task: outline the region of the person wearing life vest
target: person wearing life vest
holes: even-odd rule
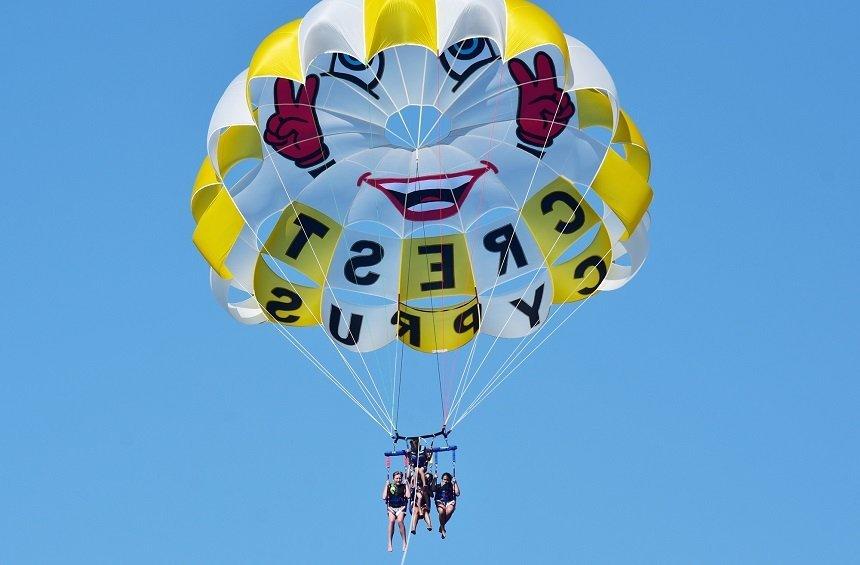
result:
[[[426,476],[428,464],[431,462],[433,454],[423,446],[420,445],[418,438],[413,438],[409,440],[409,448],[407,457],[409,465],[409,482],[415,485],[415,489],[423,488],[427,484],[427,480]],[[414,475],[417,474],[417,482]]]
[[[434,496],[440,522],[439,531],[443,540],[446,536],[446,524],[451,518],[456,508],[456,500],[460,493],[460,489],[456,479],[448,472],[442,474],[440,483],[434,490]]]
[[[386,481],[382,494],[382,499],[386,504],[388,515],[388,542],[387,551],[391,552],[394,533],[394,524],[397,523],[403,543],[403,549],[405,552],[407,545],[407,540],[404,522],[408,500],[411,498],[411,492],[408,484],[403,481],[403,474],[399,471],[395,471],[392,476],[392,481]]]

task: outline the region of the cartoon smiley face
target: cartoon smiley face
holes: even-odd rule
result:
[[[596,146],[575,127],[575,103],[564,87],[564,56],[559,50],[542,45],[503,62],[500,45],[490,37],[473,37],[453,42],[437,52],[416,44],[390,47],[363,61],[346,52],[322,53],[311,61],[303,84],[281,76],[267,81],[257,102],[257,120],[269,159],[290,198],[307,204],[346,225],[368,220],[379,222],[401,237],[415,229],[415,222],[443,225],[464,232],[492,208],[521,209],[529,196],[559,176],[553,166],[578,171],[569,178],[584,182],[596,171],[603,148]],[[551,153],[557,154],[543,166],[539,163]],[[558,142],[570,125],[570,136]]]
[[[263,42],[234,89],[248,105],[249,115],[235,122],[212,120],[211,161],[228,161],[228,151],[248,142],[247,153],[261,158],[253,173],[226,191],[244,225],[219,248],[203,252],[220,276],[229,273],[253,298],[260,310],[248,319],[292,325],[322,325],[333,340],[355,351],[372,351],[398,339],[420,351],[450,350],[464,345],[480,332],[502,337],[521,337],[538,330],[553,304],[582,300],[600,290],[620,287],[641,265],[643,245],[624,245],[637,232],[651,199],[647,179],[647,151],[631,120],[618,109],[614,86],[599,61],[581,43],[565,35],[545,12],[523,0],[407,0],[391,1],[325,0],[303,18],[279,29]],[[229,136],[230,128],[256,134],[257,147],[250,147],[252,134]]]
[[[301,186],[322,175],[319,191],[343,182],[343,169],[338,162],[368,162],[368,168],[355,179],[357,188],[373,187],[385,197],[403,221],[430,222],[449,219],[462,212],[469,196],[480,191],[486,173],[497,175],[508,164],[542,159],[550,146],[563,134],[576,110],[570,94],[564,90],[552,56],[545,50],[537,50],[529,62],[517,57],[504,64],[499,55],[500,48],[489,38],[478,37],[461,40],[437,53],[417,46],[397,46],[378,53],[365,62],[348,53],[325,53],[314,60],[304,84],[285,78],[276,78],[271,85],[271,98],[264,96],[259,116],[263,139],[283,175],[291,178],[291,187]],[[371,149],[411,150],[410,158],[388,170],[382,170]],[[492,142],[476,149],[469,139],[483,134],[498,137],[495,148]],[[483,200],[484,208],[496,205],[517,206],[516,199]],[[516,124],[516,128],[495,127],[495,132],[482,131],[481,125]],[[292,168],[303,170],[309,176],[296,175]],[[501,167],[488,157],[492,152]]]

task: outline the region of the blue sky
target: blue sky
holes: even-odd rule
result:
[[[408,555],[408,563],[844,563],[860,561],[860,505],[857,260],[857,149],[856,5],[783,2],[671,3],[546,3],[541,4],[603,59],[651,148],[655,192],[651,256],[639,276],[621,291],[596,298],[457,430],[458,473],[464,492],[447,541],[419,533]],[[155,3],[142,8],[95,2],[80,6],[47,2],[35,7],[7,6],[0,30],[6,80],[0,98],[5,131],[0,141],[4,161],[2,317],[0,323],[0,563],[395,563],[384,551],[385,512],[377,497],[386,475],[381,454],[390,442],[269,329],[240,327],[219,310],[209,293],[205,266],[190,241],[189,189],[201,157],[208,118],[221,93],[269,30],[306,12],[311,2],[241,4]]]

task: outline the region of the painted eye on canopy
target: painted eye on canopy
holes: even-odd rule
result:
[[[360,60],[346,53],[332,53],[329,69],[324,75],[348,81],[362,89],[376,99],[380,98],[375,89],[379,84],[384,71],[384,53],[379,53],[366,64]]]
[[[475,72],[500,58],[491,41],[484,38],[469,38],[452,45],[440,55],[440,63],[455,83],[451,92],[456,92]]]

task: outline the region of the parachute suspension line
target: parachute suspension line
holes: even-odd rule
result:
[[[443,423],[443,427],[447,424],[458,403],[457,400],[465,380],[464,378],[468,371],[477,348],[478,336],[477,334],[471,345],[461,374],[457,381],[457,384],[452,399],[452,404],[449,408],[448,413]],[[485,157],[496,147],[503,144],[501,139],[497,140],[490,138],[491,142],[496,142],[496,145],[489,148],[480,156]],[[493,112],[494,123],[500,112],[498,105]],[[492,65],[488,65],[481,71],[480,78]],[[446,113],[459,98],[458,96],[446,109]],[[475,287],[476,300],[480,299],[477,287]],[[499,84],[502,84],[501,76],[503,74],[499,73]],[[480,333],[480,326],[483,320],[479,320],[479,328],[478,333]],[[482,202],[483,204],[483,196],[481,193]]]
[[[490,347],[476,370],[469,379],[460,396],[453,404],[451,414],[458,408],[462,399],[468,391],[481,368],[497,343],[502,331],[499,331]],[[533,187],[541,163],[541,159],[537,159],[527,189],[523,198],[523,204],[527,201]],[[459,380],[464,379],[470,370],[477,344],[476,338],[471,349],[468,361],[464,368]],[[501,270],[499,270],[491,289],[490,295],[487,301],[486,309],[489,310],[493,300],[497,284],[501,275]],[[518,206],[517,213],[517,217],[513,228],[515,233],[522,218],[522,208]],[[552,119],[553,123],[558,113],[564,96],[560,96]],[[510,238],[504,251],[503,257],[507,257],[513,238]],[[549,139],[549,135],[545,140],[541,150],[546,149]],[[512,311],[504,325],[511,319]],[[539,271],[536,270],[535,279]]]
[[[559,311],[558,309],[550,315],[543,326],[530,336],[528,340],[524,340],[524,345],[515,355],[510,355],[468,407],[452,426],[453,429],[508,378],[545,342],[597,293],[595,292],[590,294],[583,300],[534,347],[519,360],[514,359],[522,354],[556,315]],[[611,252],[611,248],[601,259],[605,260]],[[574,291],[573,291],[565,298],[570,298]]]
[[[389,421],[393,428],[393,423],[383,407],[385,403],[381,395],[360,349],[356,349],[370,381],[376,391],[376,399],[371,400],[369,389],[353,368],[351,364],[342,353],[337,345],[325,329],[323,328],[323,332],[345,364],[362,391],[375,406],[375,410],[381,412],[380,416]],[[285,194],[289,199],[294,213],[298,214],[294,199],[290,196],[285,183],[277,167],[272,167]],[[309,245],[315,261],[324,279],[323,291],[326,286],[331,289],[326,273],[313,246]],[[254,234],[258,243],[271,257],[276,256],[268,252],[258,233],[254,230],[243,216],[243,221]],[[285,281],[293,287],[293,291],[297,292],[294,284],[288,278],[276,261],[275,265]],[[310,241],[310,236],[303,225],[298,224],[306,238]],[[323,324],[313,311],[309,310],[318,326]],[[331,295],[335,304],[340,308],[339,300],[333,291]],[[255,127],[262,138],[263,133],[255,121]],[[321,136],[315,138],[320,141]]]
[[[309,350],[302,345],[300,341],[279,325],[276,324],[272,327],[279,333],[291,344],[348,398],[373,421],[385,431],[388,429],[347,389],[343,385]],[[251,294],[243,285],[239,284],[240,289]]]
[[[503,370],[503,366],[509,365],[513,358],[523,351],[524,348],[532,341],[535,336],[534,335],[526,342],[520,342],[508,356],[496,372],[491,380],[494,380]],[[498,339],[498,335],[470,379],[469,384],[473,381],[489,356]],[[592,188],[594,179],[597,173],[595,173],[585,192],[581,196],[576,209],[572,212],[571,217],[575,215]],[[552,252],[560,240],[562,234],[558,234],[547,254],[548,255]],[[512,317],[513,313],[512,311],[508,316],[499,333],[505,329]],[[606,157],[611,147],[607,146],[601,161],[601,166]],[[528,285],[529,286],[536,280],[539,270],[536,270],[531,280]],[[552,312],[548,317],[544,325],[546,325],[556,314],[556,312]],[[459,408],[459,402],[463,400],[463,396],[465,396],[465,390],[463,394],[458,400],[457,403]],[[546,263],[546,256],[542,261],[541,265],[539,269],[543,267]],[[604,259],[611,253],[611,247],[610,250],[601,258]],[[578,308],[562,321],[562,325]],[[489,381],[488,384],[484,387],[485,391],[491,384]],[[522,211],[518,209],[518,220]],[[502,144],[510,145],[508,142],[501,141]],[[535,335],[543,329],[544,328],[539,328]],[[511,374],[508,374],[502,379],[504,380]],[[531,185],[529,186],[529,193],[531,189]],[[518,368],[521,363],[518,363],[517,366]],[[461,416],[458,421],[463,419]],[[600,169],[599,165],[596,170]],[[493,289],[495,291],[495,284]],[[495,390],[496,386],[492,388]],[[530,356],[531,352],[527,355]],[[558,110],[557,106],[556,113]]]
[[[379,412],[380,417],[388,421],[393,428],[394,424],[384,407],[385,403],[372,375],[360,348],[356,348],[367,375],[376,393],[376,399],[371,399],[370,390],[340,350],[340,348],[334,341],[327,331],[323,328],[324,333],[340,357],[347,366],[354,379],[370,402],[374,404],[375,410]],[[331,288],[326,271],[312,245],[308,245],[314,257],[316,263],[324,279],[323,291],[325,287]],[[272,167],[286,195],[290,200],[290,205],[298,217],[298,211],[295,206],[295,200],[291,198],[284,182],[277,167]],[[274,262],[284,280],[293,287],[293,291],[297,292],[294,284],[290,281],[279,265]],[[270,256],[274,257],[266,248],[256,231],[251,228],[259,244]],[[323,326],[322,322],[310,308],[309,311],[318,325]],[[332,298],[337,307],[342,309],[335,293],[331,292]],[[309,241],[310,235],[299,221],[299,226]],[[259,126],[255,123],[258,133],[262,136]],[[246,220],[245,225],[251,226]]]
[[[392,376],[392,403],[391,410],[392,416],[388,419],[392,421],[392,435],[397,434],[399,416],[400,398],[402,387],[402,377],[403,361],[405,350],[405,344],[399,339],[400,321],[400,295],[398,292],[398,297],[395,330],[395,334],[400,344],[395,346],[394,373]],[[410,142],[391,130],[386,123],[383,129],[389,134],[407,144]],[[402,114],[397,112],[405,131],[414,145],[410,131]],[[391,104],[395,104],[393,98],[382,83],[378,84]],[[368,103],[382,112],[385,111],[371,102],[364,97]],[[398,346],[400,351],[400,358],[398,366]],[[363,92],[349,85],[354,90],[359,93]],[[404,217],[403,228],[405,228],[405,219]],[[377,208],[377,217],[379,217],[379,211]],[[328,69],[323,69],[324,73]],[[401,78],[403,73],[401,68]],[[381,242],[381,235],[379,239]]]
[[[439,115],[433,125],[426,131],[432,132],[441,120],[443,115],[447,115],[448,111],[455,105],[468,89],[462,89],[459,94],[451,97],[451,101],[445,109],[439,111]],[[471,80],[475,83],[481,79],[481,77],[495,66],[491,64],[487,64],[475,74]],[[436,106],[442,93],[445,89],[442,81],[436,80],[440,87],[433,101],[432,106]],[[468,108],[470,108],[491,98],[492,97],[483,98]],[[455,58],[459,58],[460,53],[462,49],[462,44],[459,44]],[[449,74],[446,72],[446,76]]]
[[[583,307],[593,294],[580,303],[539,342],[527,353],[520,359],[511,358],[504,367],[500,367],[481,392],[463,414],[458,418],[457,423],[461,421],[491,394],[525,362],[532,355],[537,351],[540,346],[544,343],[576,313],[579,309]],[[522,354],[533,340],[536,339],[538,332],[534,333],[523,348],[519,351],[518,355]],[[552,317],[547,320],[548,324]]]
[[[434,332],[433,330],[435,348],[434,353],[436,364],[439,389],[441,418],[444,425],[445,413],[445,407],[442,380],[439,348],[437,330],[438,324],[436,324],[436,309],[435,307],[431,309],[431,319],[433,320]],[[423,228],[425,240],[426,238],[426,224],[424,224]],[[431,305],[433,302],[433,290],[430,291],[431,299]],[[440,303],[440,309],[444,306]],[[440,302],[443,299],[440,296]]]
[[[397,396],[396,409],[394,423],[394,433],[398,434],[400,400],[402,389],[402,384],[403,364],[406,352],[406,343],[401,339],[400,330],[401,302],[402,295],[398,291],[397,316],[397,323],[395,329],[396,335],[399,342],[400,354],[400,364],[395,375],[396,381]],[[411,238],[410,241],[410,247],[408,255],[406,289],[410,289],[411,275],[412,251],[411,246]],[[401,226],[401,232],[405,237],[406,231],[406,219],[405,214]],[[397,350],[395,349],[395,357]]]
[[[383,407],[383,402],[377,388],[377,399],[372,398],[368,387],[354,369],[349,361],[344,355],[329,334],[323,328],[323,331],[330,343],[349,371],[358,385],[360,389],[379,417],[390,422],[390,418],[387,414]],[[253,233],[261,249],[271,256],[274,257],[269,251],[257,232],[250,225],[243,217],[245,223]],[[276,261],[275,265],[285,281],[292,287],[294,292],[297,292],[294,283],[288,279],[286,274]],[[313,311],[309,310],[310,313],[317,325],[322,325],[321,321]],[[312,246],[310,246],[321,272],[323,271],[319,260]],[[276,167],[273,167],[287,195],[286,188],[278,172]],[[375,384],[365,362],[365,368],[375,389]],[[358,352],[363,362],[365,361],[360,350]],[[291,204],[295,213],[295,205],[291,198]],[[304,226],[300,226],[304,232]],[[329,284],[326,277],[326,285]],[[309,236],[306,231],[304,235]],[[337,301],[332,292],[333,298]]]
[[[445,411],[439,354],[438,339],[436,332],[437,325],[435,319],[436,313],[435,308],[431,308],[431,318],[433,322],[435,351],[440,397],[440,406],[443,422],[445,417]],[[418,139],[415,145],[415,177],[420,177],[420,148],[422,128],[424,93],[424,89],[422,89],[417,133]],[[421,438],[418,442],[419,448],[415,455],[415,467],[413,471],[413,485],[412,496],[409,502],[410,508],[409,515],[414,517],[415,509],[415,502],[417,498],[418,470]],[[406,545],[401,560],[401,565],[405,564],[411,544],[411,527],[407,528]],[[404,82],[404,90],[408,93],[405,83],[405,78],[397,51],[395,49],[395,56],[401,71],[401,78]],[[421,84],[426,84],[427,56],[425,53]],[[422,233],[426,241],[426,223],[422,221]],[[411,274],[411,263],[412,253],[410,248],[408,273]],[[433,303],[433,292],[431,288],[430,293],[431,306]],[[411,287],[407,278],[407,289]],[[414,220],[411,225],[414,229]]]
[[[496,337],[469,382],[472,382],[488,358],[498,337]],[[519,353],[524,345],[525,341],[520,341],[511,353],[509,353],[505,360],[506,362]],[[577,206],[571,214],[570,218],[573,218],[580,206],[591,190],[590,184],[578,202]],[[546,259],[543,259],[540,266],[535,270],[533,275],[527,286],[531,285],[536,280],[540,268],[546,264]],[[466,366],[470,368],[477,343],[473,343],[467,362]],[[559,234],[553,242],[547,253],[551,253],[555,248],[559,241],[562,234]],[[506,328],[513,316],[513,311],[509,314],[501,328],[500,333]],[[462,377],[458,382],[457,391],[453,397],[457,398],[463,382]],[[548,322],[557,314],[554,310],[545,321]],[[501,145],[508,145],[513,147],[512,144],[502,141],[497,142]],[[458,406],[463,397],[461,396],[456,403]],[[464,367],[463,376],[467,373],[468,369]],[[491,138],[486,138],[492,141],[497,141]],[[493,293],[491,290],[491,298]]]
[[[445,414],[445,407],[438,340],[436,318],[436,309],[434,306],[431,310],[431,318],[433,321],[433,330],[435,350],[434,353],[436,362],[437,374],[437,378],[439,387],[441,420],[444,424]],[[423,120],[424,98],[424,88],[422,88],[420,95],[417,135],[415,172],[416,178],[420,176],[420,149]],[[424,52],[421,85],[426,84],[427,72],[428,55]],[[422,233],[426,241],[427,237],[426,230],[426,221],[422,221]],[[433,304],[433,291],[431,288],[430,293],[431,304]],[[398,65],[400,65],[399,55],[395,49],[395,54],[398,61]],[[440,301],[444,298],[444,293],[440,291]],[[405,80],[401,66],[401,77]],[[439,239],[441,245],[442,236],[440,233]],[[440,302],[440,308],[444,307]]]
[[[442,381],[440,357],[439,344],[439,336],[437,335],[436,312],[435,304],[430,310],[431,316],[433,322],[434,354],[436,364],[439,389],[441,417],[443,424],[445,419],[445,407]],[[422,221],[421,223],[423,239],[427,240],[426,222]],[[416,150],[416,157],[415,176],[418,177],[420,172],[419,167],[419,158]],[[429,290],[431,305],[434,305],[434,294],[432,289]],[[444,297],[444,294],[440,294],[440,302]],[[441,245],[442,236],[440,234],[439,239]],[[441,302],[438,309],[443,309]],[[410,251],[410,263],[412,253]],[[425,61],[425,72],[426,70],[426,59]]]
[[[392,402],[391,412],[383,408],[386,404],[365,359],[364,354],[369,352],[362,352],[360,349],[356,348],[373,387],[379,400],[379,407],[386,414],[386,418],[391,424],[392,430],[394,429],[393,418],[393,399]],[[367,114],[362,123],[368,124],[367,133],[357,129],[354,132],[363,135],[368,135],[372,141],[374,135],[373,122],[370,115],[372,107],[382,111],[380,107],[372,103],[373,102],[365,97],[364,98],[367,103]],[[374,360],[379,376],[384,375],[384,371],[378,354],[371,354]],[[320,74],[325,73],[329,70],[316,64],[312,64],[310,68],[316,69]],[[333,110],[324,105],[323,106],[315,105],[319,109],[337,114],[337,110]],[[366,326],[373,342],[374,327],[373,324]],[[349,88],[359,94],[365,92],[356,88],[350,83],[346,83]],[[342,215],[336,198],[334,202],[338,215]],[[278,177],[281,182],[282,186],[286,186],[277,170]],[[332,293],[333,298],[336,304],[340,306],[336,296]],[[381,235],[377,235],[377,244],[381,244]],[[325,281],[329,288],[332,288],[326,276]],[[393,132],[389,132],[399,139],[403,140]],[[319,261],[312,247],[318,266]],[[377,221],[379,218],[379,211],[377,208]],[[327,97],[324,103],[325,105],[329,99]],[[329,91],[327,96],[331,96],[331,91]],[[304,231],[304,226],[299,227]]]
[[[377,372],[376,373],[380,382],[381,387],[387,380],[385,377],[385,370],[380,358],[381,356],[378,350],[368,353],[373,360]],[[393,418],[393,399],[390,409],[385,405],[385,401],[381,402],[386,408],[385,412],[392,427],[392,432],[394,427]],[[367,324],[367,330],[372,342],[376,342],[374,327],[374,324]],[[377,244],[381,249],[381,234],[377,234]],[[379,221],[379,210],[377,207],[377,221]],[[380,393],[380,401],[382,396]]]
[[[407,124],[405,119],[402,113],[398,111],[397,113],[411,142],[412,147],[417,147],[417,141],[412,136],[411,128]],[[405,82],[405,78],[396,49],[394,51],[400,71],[401,81],[403,85],[404,92],[408,94],[409,91]],[[399,106],[385,88],[385,87],[381,80],[378,85],[388,97],[389,101],[394,108]],[[386,130],[390,131],[386,124]],[[407,105],[409,102],[407,98]]]
[[[467,384],[465,379],[471,369],[477,349],[478,341],[477,336],[472,344],[461,374],[458,379],[456,390],[448,416],[445,421],[446,426],[453,414],[457,409],[469,385],[471,385],[471,379]],[[487,304],[487,308],[491,304],[495,289],[500,273],[498,273],[491,290]],[[501,111],[498,104],[496,104],[493,112],[494,124]],[[490,142],[495,142],[497,147],[503,143],[502,138],[496,139],[490,138]],[[498,85],[501,86],[503,71],[499,75],[499,81]],[[537,170],[537,163],[532,178],[532,184]],[[508,254],[510,243],[504,253]],[[484,101],[494,97],[491,96],[481,100]],[[492,147],[486,151],[488,153],[495,147]],[[531,191],[531,182],[527,193]],[[519,220],[519,213],[517,220],[517,227]],[[466,389],[461,388],[466,384]]]
[[[396,392],[396,404],[393,408],[397,409],[394,416],[394,432],[396,435],[399,418],[400,398],[402,387],[402,378],[403,362],[405,355],[405,343],[399,340],[400,316],[400,295],[398,292],[398,303],[397,322],[395,330],[398,334],[399,344],[395,345],[395,365],[397,362],[397,348],[399,347],[401,354],[399,367],[395,367],[395,374],[396,384],[395,388]],[[395,446],[397,441],[395,438]]]
[[[366,95],[367,91],[362,89],[348,81],[343,81],[343,85],[365,100],[369,107],[373,107],[381,113],[385,113],[385,109],[372,102]],[[307,70],[315,70],[320,76],[329,73],[329,68],[321,66],[313,61]],[[318,109],[336,115],[342,111],[335,108],[331,108],[324,105],[315,104],[313,105]],[[381,128],[407,145],[409,142],[398,134],[386,128]],[[368,108],[368,116],[363,121],[371,126],[375,125],[373,121],[369,116],[370,108]],[[329,90],[326,101],[322,104],[326,104],[331,93]],[[386,92],[390,102],[391,96]],[[384,92],[384,87],[379,85]],[[365,132],[355,132],[363,134]]]
[[[442,418],[441,429],[444,430],[450,416],[451,405],[446,411],[443,386],[439,361],[438,345],[437,348],[437,372],[439,380],[440,396],[440,401],[442,409]],[[443,111],[439,111],[435,121],[427,131],[432,132],[446,114],[463,94],[460,94],[455,96]],[[437,73],[436,82],[439,86],[434,98],[432,105],[435,108],[438,103],[439,97],[445,89],[444,81],[440,79],[440,72],[437,67]],[[466,227],[463,223],[459,202],[454,202],[457,209],[457,217],[460,221],[462,233],[466,234]],[[477,75],[476,80],[488,71],[493,65],[487,65]],[[424,89],[421,93],[422,98],[421,103],[422,112],[418,113],[420,118],[423,114],[424,100]],[[455,56],[459,56],[463,44],[458,44],[458,48]],[[451,398],[452,404],[459,387],[459,380],[453,396]],[[437,155],[441,161],[441,149],[437,146]],[[474,287],[476,302],[478,301],[478,295],[477,288]],[[425,56],[424,79],[426,79],[426,58]],[[452,374],[454,369],[449,363],[448,369]],[[469,257],[469,248],[466,245],[466,253]],[[471,256],[469,258],[469,264],[472,265]],[[435,337],[435,322],[434,324],[434,339]],[[480,328],[480,312],[479,315],[479,326]],[[446,72],[446,79],[449,74]],[[425,228],[425,238],[426,236],[426,226]],[[435,316],[435,312],[431,315]]]
[[[505,368],[500,368],[467,408],[463,412],[458,418],[452,426],[452,430],[473,411],[506,380],[514,373],[519,366],[523,363],[550,337],[574,314],[588,301],[589,297],[584,300],[542,340],[527,354],[514,365],[509,371],[505,372]],[[510,367],[511,363],[506,366]],[[534,334],[536,336],[538,332]]]
[[[394,423],[394,433],[397,434],[399,418],[400,398],[402,390],[402,380],[403,362],[406,352],[405,343],[400,337],[400,318],[401,296],[398,292],[397,317],[396,333],[400,344],[401,355],[399,368],[395,377],[397,381],[397,399]],[[407,124],[402,112],[397,113],[404,128],[411,141],[411,146],[415,149],[416,163],[416,175],[418,170],[418,145],[416,141],[412,136],[411,128]],[[409,89],[406,84],[402,66],[396,49],[394,52],[398,67],[400,71],[400,75],[404,91],[407,95],[407,103],[409,103],[408,96]],[[407,267],[407,279],[406,288],[410,289],[412,253],[410,238],[409,257]],[[393,99],[380,81],[380,86],[392,104],[396,107]],[[401,225],[401,232],[405,237],[406,231],[406,215],[404,214],[403,221]],[[414,221],[410,219],[410,234],[414,226]],[[387,132],[389,130],[387,122],[385,128]],[[424,71],[426,74],[426,57]],[[423,98],[423,88],[422,90],[422,100]],[[420,119],[421,113],[418,114]]]
[[[517,359],[537,337],[540,332],[557,316],[560,310],[558,309],[551,313],[543,327],[540,328],[526,340],[523,340],[513,352],[497,370],[464,414],[457,420],[459,422],[502,383],[514,373],[516,369],[544,343],[581,308],[597,293],[592,293],[581,302],[543,339],[521,359]],[[604,260],[611,253],[611,249],[600,259]],[[570,298],[576,289],[565,298]]]
[[[323,330],[329,341],[354,378],[358,383],[371,408],[379,419],[391,422],[385,411],[376,399],[372,398],[368,390],[361,379],[357,375],[349,362],[329,335]],[[244,215],[239,211],[243,223],[251,232],[260,248],[268,254],[273,257],[260,237],[258,231],[253,228]],[[276,261],[275,265],[285,281],[292,286],[294,292],[297,292],[294,283],[288,280],[287,276]],[[239,283],[239,287],[242,291],[254,296],[253,290],[249,290]],[[320,321],[313,312],[309,310],[314,319],[317,324],[321,324]],[[275,324],[278,328],[280,331],[280,324]],[[339,387],[343,387],[343,385],[338,382]],[[375,417],[374,421],[380,422]],[[315,356],[310,356],[316,360]],[[388,429],[383,426],[383,429]]]
[[[519,342],[498,368],[493,376],[481,392],[477,395],[475,401],[487,389],[491,386],[493,381],[512,363],[514,358],[520,354],[533,340],[536,336],[536,334],[542,332],[543,328],[542,326],[527,340]],[[570,218],[574,216],[591,190],[597,173],[595,174],[585,191],[580,198],[577,204],[577,208],[572,211]],[[582,303],[561,322],[558,327],[566,322],[591,296],[590,294]],[[550,255],[560,240],[562,234],[559,233],[546,255]],[[473,380],[488,357],[492,346],[485,356],[485,357],[479,365],[472,377]],[[548,317],[544,324],[544,327],[557,315],[557,309],[548,315]],[[502,330],[507,326],[514,312],[511,312],[503,325]],[[601,166],[611,147],[606,146],[606,150],[601,161]],[[539,271],[536,270],[529,284],[530,286],[536,278]],[[612,249],[611,247],[601,259],[604,260],[611,253]],[[546,263],[546,258],[543,258],[541,265],[542,268]],[[507,374],[502,380],[506,380],[511,374]],[[571,295],[572,293],[566,297],[566,301]],[[540,342],[536,348],[546,340]],[[498,338],[493,342],[493,347]],[[522,364],[519,362],[517,367]],[[462,420],[461,416],[458,421]],[[597,170],[601,169],[598,166]],[[532,355],[529,352],[528,356]],[[552,333],[556,331],[554,329]]]
[[[337,378],[328,371],[322,363],[318,360],[303,346],[299,340],[277,325],[275,325],[275,330],[279,332],[307,358],[325,376],[359,408],[366,414],[384,431],[388,432],[388,427],[370,413],[366,407],[347,389],[342,384]]]
[[[275,324],[274,329],[279,333],[292,345],[362,411],[384,430],[387,428],[373,415],[368,410],[316,357],[312,352],[302,345],[300,341],[279,324]],[[252,228],[246,218],[242,215],[243,222],[254,235],[261,248],[265,249],[265,245],[261,240],[258,233]],[[253,291],[240,283],[236,285],[244,292],[253,295]]]
[[[398,371],[398,350],[396,344],[394,350],[394,364],[392,368],[391,387],[391,402],[389,416],[389,420],[392,424],[392,435],[397,434],[397,417],[394,411],[399,410],[399,385],[398,378],[402,368],[402,346],[401,348],[400,371]],[[371,117],[372,108],[384,113],[383,109],[366,96],[360,96],[366,101],[367,116],[365,122],[369,125],[368,134],[372,142],[374,131],[374,123]],[[387,123],[383,130],[407,145],[408,143],[405,139],[388,128]],[[381,356],[378,352],[374,356],[381,377],[385,372],[382,368]],[[398,292],[397,313],[395,328],[395,339],[399,331],[399,308],[400,296]],[[365,92],[357,88],[347,81],[346,83],[349,88],[361,95]],[[377,244],[381,248],[382,234],[377,232]],[[377,223],[381,223],[380,218],[380,209],[376,208]],[[392,99],[383,86],[382,88],[390,102]],[[321,74],[329,71],[325,68],[320,68]],[[369,324],[371,335],[373,335],[373,325]],[[383,133],[382,138],[386,144],[386,134]]]
[[[394,424],[393,435],[397,433],[397,418],[396,411],[398,403],[397,400],[398,396],[398,361],[399,353],[402,343],[395,342],[392,346],[394,350],[394,363],[392,368],[391,389],[392,396],[391,403],[391,414]],[[400,318],[399,313],[400,295],[398,292],[397,303],[397,308],[393,322],[396,340],[399,332]],[[402,366],[402,359],[399,364]]]

